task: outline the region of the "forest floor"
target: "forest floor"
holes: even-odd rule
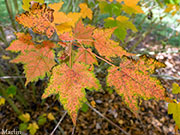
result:
[[[140,107],[139,116],[138,118],[129,110],[122,100],[122,99],[115,91],[111,94],[106,91],[95,92],[91,92],[87,90],[87,97],[90,102],[95,100],[94,108],[100,112],[114,123],[127,132],[132,135],[175,135],[175,124],[172,115],[168,115],[167,110],[167,106],[168,104],[164,101],[160,101],[150,100],[146,101],[142,100]],[[138,53],[143,53],[148,51],[151,56],[157,59],[166,64],[166,68],[161,69],[157,71],[157,76],[166,90],[166,95],[171,98],[180,99],[180,96],[175,96],[171,94],[172,84],[174,82],[180,83],[180,57],[179,48],[168,45],[163,49],[161,44],[154,42],[153,37],[149,36],[134,50]],[[125,135],[121,131],[103,118],[90,108],[89,108],[87,112],[79,111],[77,120],[77,124],[75,128],[73,128],[73,125],[69,115],[66,115],[61,124],[54,134],[55,135],[71,135],[73,129],[75,129],[74,135]],[[58,101],[57,101],[55,96],[49,97],[43,104],[41,98],[44,88],[46,88],[48,80],[46,79],[37,81],[39,82],[35,83],[36,94],[34,98],[32,93],[33,85],[28,85],[26,89],[23,88],[19,80],[20,79],[10,79],[15,86],[23,93],[25,98],[30,105],[26,108],[14,99],[14,101],[18,108],[25,113],[29,113],[31,117],[31,121],[37,121],[38,116],[44,113],[53,113],[57,121],[61,118],[65,111]],[[6,102],[4,106],[0,106],[0,128],[9,130],[18,129],[19,125],[22,122],[18,118],[17,114],[13,110],[10,105]],[[49,135],[57,124],[53,121],[47,121],[43,126],[39,126],[39,128],[36,135]],[[3,71],[5,75],[16,75],[15,71],[13,68],[12,64],[9,64],[9,60],[0,59],[1,70]],[[106,73],[104,70],[97,74],[102,84],[106,85],[105,80]],[[0,82],[7,86],[8,86],[6,80],[1,79]],[[8,55],[7,51],[0,53],[0,58],[3,55]],[[7,32],[9,35],[8,40],[15,38]],[[18,64],[20,72],[22,72],[22,65]],[[2,43],[0,43],[0,47],[6,48],[6,46]]]

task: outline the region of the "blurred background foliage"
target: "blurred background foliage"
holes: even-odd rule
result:
[[[78,8],[79,3],[86,2],[90,8],[94,11],[94,18],[92,22],[87,20],[85,20],[85,22],[93,24],[97,26],[98,25],[104,25],[104,20],[108,17],[112,17],[120,15],[127,15],[132,21],[135,25],[138,30],[141,34],[141,35],[146,32],[150,25],[152,29],[150,33],[147,33],[154,35],[156,41],[158,41],[175,46],[179,46],[180,44],[180,23],[176,20],[180,18],[180,14],[179,11],[173,15],[171,13],[170,14],[171,10],[169,12],[165,13],[164,11],[170,4],[179,5],[180,1],[180,0],[141,0],[140,3],[142,10],[146,13],[142,14],[137,14],[134,16],[128,15],[121,11],[121,4],[117,3],[111,3],[110,5],[108,1],[108,7],[105,7],[104,12],[101,12],[102,8],[101,7],[103,1],[105,4],[105,0],[81,0],[77,1],[71,0],[64,0],[64,5],[62,9],[62,10],[66,12],[71,12],[69,11],[75,12],[79,11],[79,6]],[[12,24],[13,28],[16,30],[14,25],[17,24],[14,19],[15,15],[23,12],[22,5],[22,0],[0,0],[0,17],[1,15],[0,22],[1,26],[6,27],[4,26],[9,26]],[[52,3],[61,1],[63,0],[45,0],[46,3]],[[158,19],[163,16],[162,20]],[[3,37],[1,33],[1,35],[1,40]],[[9,12],[8,10],[7,6],[9,7]],[[164,40],[165,38],[165,41],[161,41]],[[98,2],[101,1],[101,3]],[[149,15],[149,19],[148,18]]]

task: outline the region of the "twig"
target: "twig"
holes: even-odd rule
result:
[[[75,130],[76,126],[73,126],[72,133],[72,135],[74,135]]]
[[[161,74],[163,75],[154,75],[154,74],[150,76],[155,77],[159,77],[165,80],[180,80],[180,77],[176,77],[167,75],[163,74],[165,75]]]
[[[14,79],[21,78],[25,78],[25,76],[3,76],[1,77],[0,78],[1,79],[12,79],[10,78]]]
[[[120,130],[126,135],[131,135],[125,131],[116,124],[106,117],[101,113],[89,104],[87,103],[86,103],[89,107],[99,115],[109,122],[111,124]]]
[[[51,133],[50,135],[53,135],[56,130],[66,115],[67,113],[67,111],[65,111],[65,112],[59,121],[54,129]]]

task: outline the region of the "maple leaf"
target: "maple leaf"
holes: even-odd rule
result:
[[[28,11],[17,16],[16,15],[16,20],[20,25],[21,23],[24,27],[31,28],[35,33],[42,34],[46,34],[48,38],[50,38],[56,30],[54,24],[52,23],[54,19],[53,14],[54,10],[47,7],[47,5],[45,4],[40,5],[39,3],[34,3],[33,8],[30,9],[30,11]]]
[[[30,2],[33,0],[28,0],[23,0],[23,4],[22,7],[25,11],[29,11],[31,4],[30,6]],[[38,2],[42,4],[43,2],[44,4],[44,0],[34,0],[32,1],[37,2]]]
[[[118,43],[110,39],[111,36],[114,30],[115,29],[104,29],[106,30],[100,29],[96,29],[95,31],[94,29],[93,36],[94,40],[95,38],[94,45],[95,47],[99,53],[101,55],[106,57],[106,59],[111,60],[108,58],[118,56],[122,57],[124,55],[129,56],[134,54],[131,54],[127,52],[121,47],[118,44]]]
[[[180,129],[180,103],[169,103],[168,106],[168,114],[173,114],[173,118],[175,122],[179,129]]]
[[[65,2],[60,2],[58,3],[48,4],[49,7],[55,10],[55,12],[58,12],[61,8],[64,3]]]
[[[54,14],[53,12],[54,19],[53,23],[56,24],[60,24],[68,22],[72,20],[72,19],[68,17],[65,13],[61,12],[59,12],[59,11],[64,3],[65,2],[60,2],[58,3],[48,4],[49,7],[53,9],[54,9]]]
[[[86,18],[87,17],[92,20],[92,10],[89,8],[88,7],[86,3],[83,3],[79,4],[79,6],[81,9],[80,13],[82,13],[82,18]]]
[[[119,67],[111,67],[108,71],[109,73],[107,77],[107,82],[109,86],[114,86],[116,91],[119,95],[123,95],[124,100],[131,110],[136,113],[138,109],[137,102],[137,98],[140,97],[147,99],[153,98],[158,99],[164,99],[164,93],[165,89],[161,85],[160,81],[154,77],[149,76],[153,74],[155,69],[162,67],[165,65],[151,58],[147,58],[146,56],[142,56],[138,61],[136,61],[126,57],[123,57]]]
[[[87,88],[91,90],[98,89],[100,88],[99,82],[95,77],[95,76],[92,72],[88,71],[86,66],[84,64],[80,63],[75,63],[72,68],[70,68],[64,63],[62,64],[57,66],[53,68],[52,75],[48,86],[45,90],[44,94],[43,94],[42,98],[45,98],[51,95],[52,94],[59,94],[59,99],[60,101],[63,105],[65,109],[66,110],[67,110],[72,119],[74,125],[76,125],[76,121],[77,115],[78,110],[82,107],[83,103],[87,101],[86,97],[85,88]]]
[[[65,32],[71,32],[72,30],[72,28],[74,28],[76,23],[81,17],[81,13],[73,13],[71,12],[67,14],[67,17],[71,19],[70,21],[60,24],[56,25],[57,33],[59,35],[63,34]]]
[[[67,41],[73,41],[74,39],[72,35],[68,32],[64,32],[66,33],[61,34],[59,37],[60,40]]]
[[[78,42],[82,43],[86,46],[92,46],[92,41],[93,41],[92,37],[93,31],[95,28],[91,26],[84,26],[83,22],[81,21],[79,21],[76,25],[74,29],[73,30],[73,35],[76,40],[78,40]]]
[[[136,14],[139,13],[144,13],[144,12],[141,8],[141,7],[137,5],[139,1],[140,0],[132,0],[134,1],[130,0],[116,0],[119,2],[125,1],[123,2],[126,4],[122,5],[122,10],[123,10],[127,13],[131,15],[131,14],[136,13]]]
[[[22,51],[20,52],[24,53],[24,51],[35,49],[34,44],[32,41],[32,38],[30,34],[19,33],[15,33],[17,37],[17,39],[12,42],[8,48],[5,49],[13,52],[15,52]]]
[[[97,64],[97,60],[95,56],[94,57],[91,53],[90,54],[91,50],[90,48],[86,49],[80,48],[79,47],[77,55],[75,59],[75,60],[79,62],[83,62],[83,63],[92,65],[93,63],[96,64]]]
[[[124,40],[126,36],[128,28],[129,29],[130,29],[135,32],[137,32],[137,30],[133,23],[130,21],[129,22],[129,18],[125,16],[119,16],[115,19],[111,17],[110,17],[106,19],[105,20],[105,27],[111,27],[109,28],[118,27],[114,30],[114,34],[121,40]]]
[[[9,62],[16,63],[23,63],[24,65],[24,72],[27,79],[25,85],[26,85],[30,82],[36,81],[40,78],[44,78],[46,73],[49,74],[51,69],[56,63],[54,61],[54,55],[52,49],[52,48],[54,45],[52,42],[48,41],[44,41],[40,47],[38,48],[34,48],[34,50],[25,52],[19,55],[14,59]]]
[[[101,11],[101,13],[106,13],[110,15],[111,16],[115,16],[113,15],[119,16],[121,14],[122,10],[121,9],[122,5],[121,4],[117,2],[118,3],[113,3],[109,4],[109,2],[100,2],[99,5],[99,7]]]

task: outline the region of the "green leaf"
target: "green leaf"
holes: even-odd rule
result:
[[[26,123],[21,123],[19,126],[19,130],[22,131],[23,131],[27,130],[28,124]]]
[[[117,25],[117,21],[113,20],[106,18],[108,19],[104,19],[105,23],[104,25],[107,29],[108,27],[111,28],[118,26]]]
[[[86,113],[88,110],[89,109],[87,104],[83,103],[81,110]]]
[[[129,22],[129,18],[125,16],[119,16],[115,19],[111,17],[108,18],[104,20],[105,22],[104,26],[110,28],[117,27],[114,31],[114,33],[117,37],[118,38],[122,41],[124,40],[127,34],[127,30],[130,29],[134,32],[137,32],[137,30],[134,24],[130,21]]]
[[[122,7],[120,3],[112,3],[110,4],[106,2],[103,2],[99,3],[99,8],[100,6],[101,13],[107,13],[111,16],[115,15],[118,16],[121,14],[121,7]]]
[[[172,86],[172,93],[175,94],[180,94],[180,87],[177,83],[173,83]]]
[[[124,40],[127,34],[127,33],[126,29],[122,28],[119,28],[118,26],[118,28],[114,30],[114,34],[122,41]]]
[[[47,115],[45,114],[44,114],[38,117],[38,125],[44,125],[46,123],[47,119],[45,116]]]
[[[17,87],[13,85],[12,85],[8,87],[6,91],[7,95],[14,95],[12,96],[16,95],[16,93]]]

